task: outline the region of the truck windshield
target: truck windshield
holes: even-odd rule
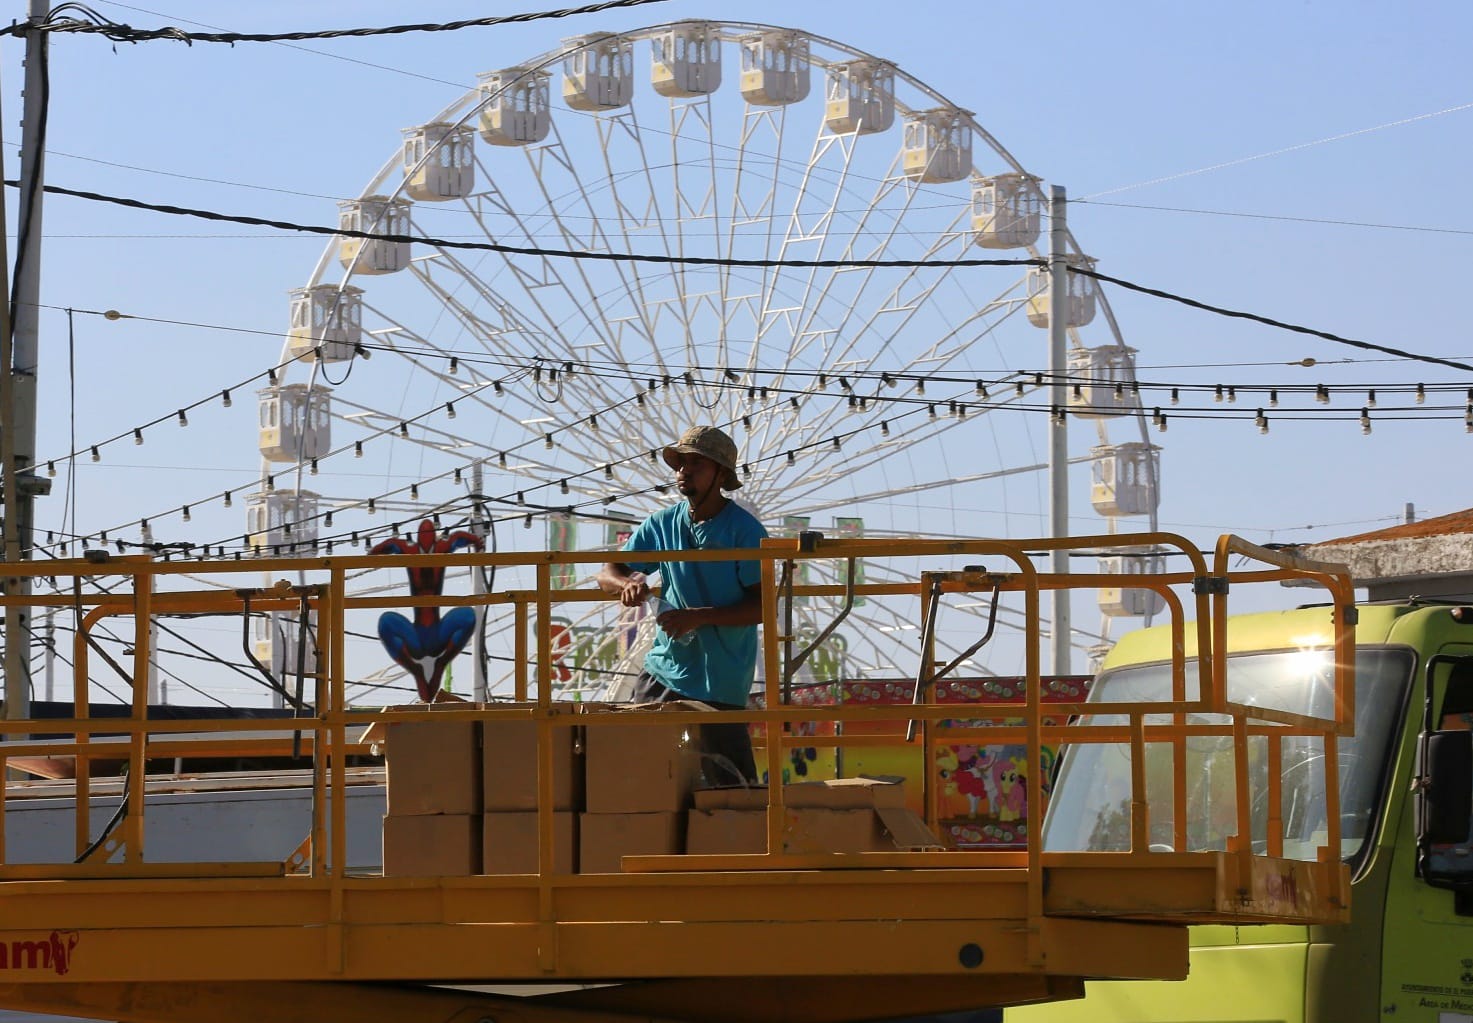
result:
[[[1369,835],[1392,732],[1398,722],[1414,663],[1410,650],[1361,647],[1356,656],[1355,735],[1338,742],[1342,858],[1354,858]],[[1067,749],[1044,824],[1043,846],[1046,851],[1128,851],[1130,847],[1130,748],[1128,744],[1076,744]],[[1245,653],[1228,658],[1229,698],[1247,704],[1322,716],[1333,714],[1332,655],[1327,649]],[[1232,737],[1202,736],[1184,740],[1186,795],[1186,851],[1222,850],[1237,828]],[[1281,741],[1283,853],[1286,858],[1314,859],[1327,834],[1321,738],[1285,735]],[[1146,744],[1146,781],[1150,847],[1157,851],[1174,850],[1176,841],[1172,791],[1172,742]],[[1100,675],[1093,688],[1090,702],[1167,700],[1172,689],[1170,663],[1122,667]],[[1266,845],[1268,806],[1267,778],[1268,736],[1248,737],[1252,840],[1256,850]],[[1101,713],[1081,718],[1080,727],[1127,724],[1126,716]],[[1187,695],[1193,699],[1197,692],[1196,662],[1187,662]],[[1225,723],[1222,715],[1189,715],[1189,723]],[[1147,724],[1170,721],[1163,715],[1146,719]]]

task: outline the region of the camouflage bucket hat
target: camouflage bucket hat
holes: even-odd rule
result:
[[[677,444],[665,447],[662,453],[666,464],[673,468],[677,467],[679,454],[694,454],[704,456],[726,470],[721,483],[722,489],[732,491],[740,488],[742,484],[736,472],[737,448],[733,440],[720,429],[709,426],[696,426],[685,431]]]

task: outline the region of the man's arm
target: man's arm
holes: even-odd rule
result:
[[[719,607],[697,607],[673,609],[659,616],[658,620],[659,626],[675,638],[704,625],[721,626],[754,626],[760,624],[762,619],[761,587],[746,587],[741,599],[735,603]]]
[[[650,589],[645,573],[631,569],[626,563],[610,562],[604,565],[597,576],[597,584],[603,592],[618,598],[623,606],[630,607],[638,606],[649,597]]]

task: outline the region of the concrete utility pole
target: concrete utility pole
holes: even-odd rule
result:
[[[11,342],[0,372],[9,377],[4,412],[6,492],[5,555],[7,560],[29,560],[33,550],[34,498],[50,492],[49,480],[34,474],[35,456],[39,294],[44,166],[47,38],[44,32],[33,27],[26,32],[25,82],[21,150],[16,287]],[[30,717],[30,683],[31,613],[26,607],[10,606],[5,617],[5,717],[18,720]],[[32,587],[30,579],[17,579],[7,583],[7,593],[28,597]],[[29,15],[34,23],[46,19],[48,0],[30,0]]]
[[[1069,289],[1067,251],[1066,194],[1063,186],[1053,185],[1050,192],[1049,309],[1049,364],[1052,414],[1049,427],[1048,461],[1050,484],[1050,537],[1063,537],[1069,534],[1068,501],[1068,478],[1067,355],[1068,299]],[[1069,590],[1056,590],[1050,592],[1052,628],[1052,674],[1071,674],[1072,625]],[[1051,552],[1051,572],[1057,575],[1068,574],[1068,553],[1060,550]]]

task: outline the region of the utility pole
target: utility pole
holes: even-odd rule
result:
[[[1063,186],[1053,185],[1050,192],[1049,309],[1049,368],[1051,383],[1048,458],[1050,489],[1050,537],[1063,537],[1069,534],[1068,489],[1067,342],[1069,284],[1067,254],[1066,192]],[[1052,628],[1052,674],[1071,674],[1071,649],[1072,631],[1070,593],[1068,589],[1055,589],[1050,592]],[[1055,549],[1050,556],[1050,572],[1060,576],[1068,573],[1068,553]]]
[[[34,473],[35,457],[39,294],[46,107],[47,34],[34,26],[26,31],[26,47],[18,222],[17,269],[13,321],[7,324],[7,349],[0,361],[0,373],[7,378],[4,397],[4,447],[5,495],[5,558],[14,562],[29,560],[33,552],[34,498],[50,492],[50,481]],[[23,606],[10,605],[5,616],[5,716],[11,720],[30,717],[30,682],[31,612]],[[33,586],[29,577],[7,581],[7,594],[28,597]],[[47,0],[30,0],[29,13],[33,25],[45,20],[48,10]]]

